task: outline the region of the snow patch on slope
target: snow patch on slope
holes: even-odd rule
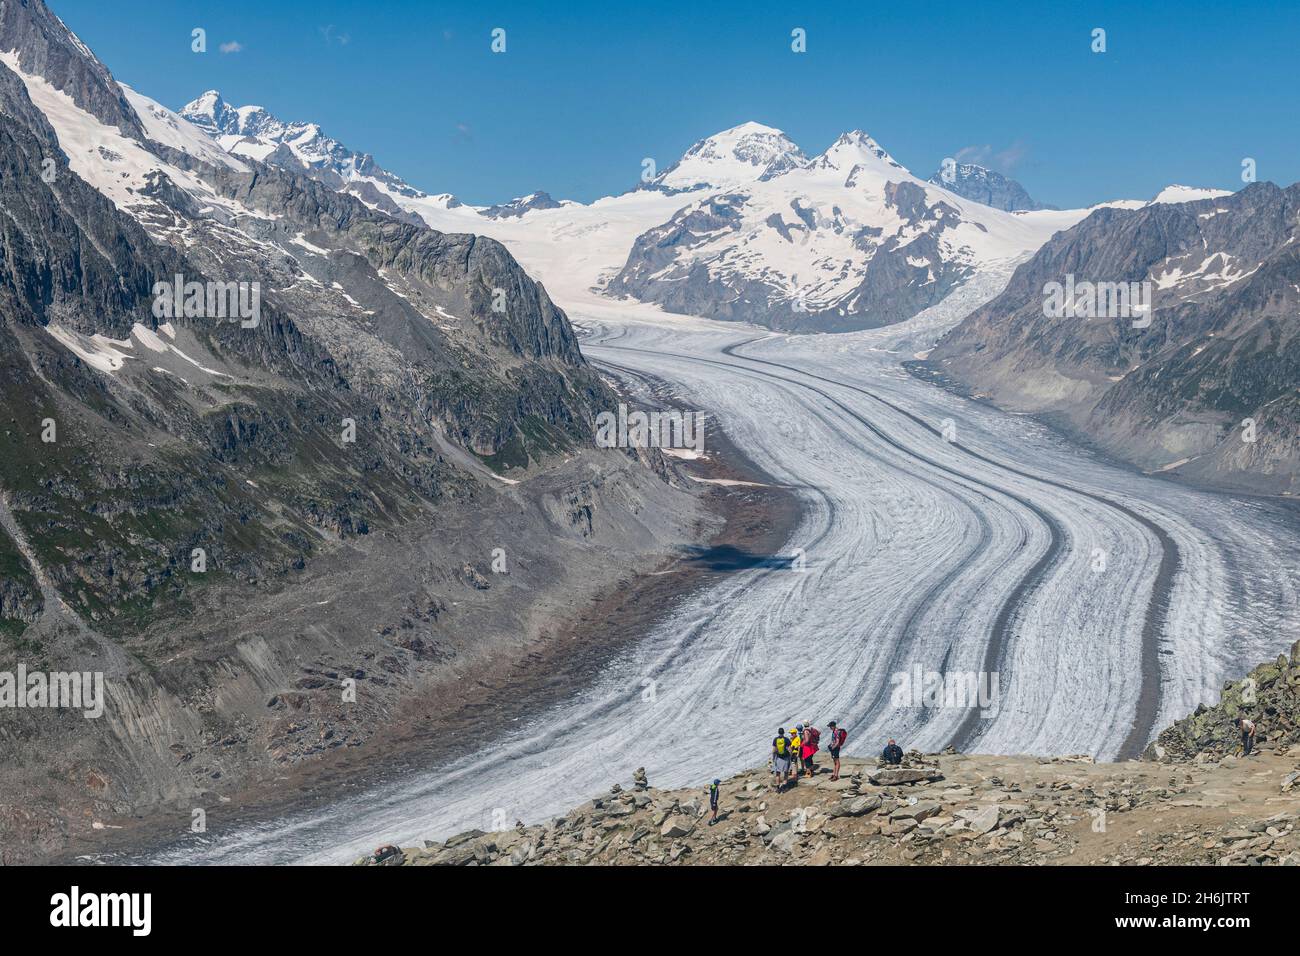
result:
[[[242,172],[248,172],[248,167],[233,157],[205,134],[179,115],[120,82],[120,87],[140,119],[146,135],[153,141],[188,154],[215,166],[222,166]]]
[[[1192,187],[1174,184],[1165,188],[1146,205],[1152,205],[1162,203],[1175,204],[1227,196],[1232,194],[1230,191]]]
[[[103,373],[112,374],[122,369],[128,360],[143,357],[134,350],[137,344],[147,351],[162,355],[172,355],[208,375],[232,378],[229,374],[202,365],[171,342],[164,341],[155,331],[140,323],[135,323],[128,338],[120,341],[98,333],[88,336],[55,323],[46,325],[46,332],[93,368]],[[175,329],[169,323],[159,328],[170,338],[175,338]],[[154,367],[154,371],[171,372],[166,368]]]
[[[210,202],[227,203],[216,198],[212,189],[193,174],[165,163],[139,143],[79,108],[68,94],[55,88],[42,77],[26,73],[21,69],[16,51],[0,52],[0,61],[22,79],[32,102],[47,118],[74,173],[114,203],[120,210],[130,213],[132,207],[151,202],[142,192],[151,174],[161,172],[183,189]],[[162,136],[161,123],[156,117],[152,120]],[[185,136],[178,128],[174,133],[179,142]]]

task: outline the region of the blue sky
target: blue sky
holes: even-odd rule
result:
[[[1242,158],[1255,158],[1259,177],[1286,185],[1300,178],[1300,125],[1295,68],[1300,40],[1300,4],[1116,3],[784,3],[617,2],[493,3],[374,2],[50,0],[50,5],[122,80],[173,109],[214,87],[236,106],[256,102],[285,120],[310,120],[420,188],[486,204],[543,188],[559,198],[589,200],[634,186],[646,156],[664,168],[701,137],[750,119],[783,129],[810,155],[822,150],[842,131],[861,127],[918,175],[930,175],[946,155],[969,157],[1013,175],[1039,200],[1072,207],[1119,197],[1148,198],[1169,182],[1240,189]],[[193,54],[189,35],[195,26],[207,29],[209,53]],[[790,33],[795,26],[807,30],[807,53],[792,53]],[[506,29],[506,53],[491,53],[491,30]],[[1107,52],[1091,52],[1091,32],[1106,29]]]

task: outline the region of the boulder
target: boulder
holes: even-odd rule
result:
[[[868,778],[873,785],[880,786],[891,786],[935,781],[943,779],[942,775],[936,768],[881,768],[870,772]]]
[[[484,831],[476,829],[472,829],[457,834],[447,838],[444,844],[445,847],[449,849],[476,839],[485,835]]]
[[[843,800],[829,811],[828,815],[833,818],[844,817],[859,817],[879,808],[881,804],[881,797],[876,793]]]
[[[665,820],[660,831],[661,836],[668,839],[674,839],[687,836],[694,827],[694,822],[688,817],[679,815]]]
[[[905,819],[912,819],[918,823],[938,814],[941,809],[939,804],[927,801],[923,801],[899,807],[890,814],[890,820],[895,821]]]
[[[771,840],[769,844],[770,848],[782,853],[790,853],[794,846],[800,839],[801,835],[792,828],[787,828],[776,834]]]
[[[998,806],[994,805],[973,811],[960,811],[956,816],[963,817],[967,822],[968,828],[977,834],[982,835],[996,829],[1000,824],[1001,812]]]

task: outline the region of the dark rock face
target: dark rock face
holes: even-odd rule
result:
[[[955,163],[949,166],[942,166],[928,181],[961,196],[994,208],[1010,211],[1027,211],[1057,208],[1035,201],[1020,183],[993,170],[975,164]]]
[[[67,93],[78,106],[127,135],[142,135],[139,121],[108,71],[40,0],[5,0],[0,6],[0,50],[18,52],[20,66],[26,73],[42,76],[57,89]]]
[[[0,295],[10,300],[0,315],[0,324],[35,323],[43,313],[52,313],[71,326],[87,333],[102,332],[120,337],[147,308],[144,304],[155,279],[174,270],[180,258],[154,245],[138,225],[117,213],[111,202],[69,172],[53,130],[30,101],[19,77],[0,65],[0,112],[6,121],[0,125],[0,205],[11,214],[0,220],[0,239],[7,254],[0,264]],[[54,183],[46,184],[40,176],[44,159],[55,160]]]
[[[594,409],[612,405],[611,394],[583,359],[568,319],[498,242],[468,235],[445,235],[376,211],[305,173],[251,163],[252,173],[221,169],[137,137],[161,164],[129,215],[70,171],[48,119],[31,103],[21,77],[0,65],[0,339],[0,484],[20,533],[75,612],[102,625],[137,624],[168,609],[206,581],[268,582],[302,567],[320,548],[321,536],[359,537],[440,503],[479,495],[463,468],[516,469],[591,443]],[[106,70],[40,5],[9,2],[0,7],[3,35],[28,69],[46,68],[88,110],[134,137],[140,125]],[[187,360],[169,365],[132,337],[138,328],[166,343],[153,309],[155,284],[179,275],[199,282],[257,281],[264,291],[258,326],[177,316],[167,326]],[[40,590],[19,575],[24,559],[13,541],[0,545],[0,563],[14,571],[0,598],[0,617],[27,621],[40,606]],[[249,212],[233,214],[188,191],[168,169],[185,169]],[[92,352],[112,342],[128,358],[109,374],[70,349],[77,339]],[[195,548],[222,571],[204,578],[188,571]],[[355,422],[356,448],[339,447],[343,421]],[[46,420],[57,425],[58,441],[41,440]],[[49,183],[41,174],[47,157],[56,161]],[[454,465],[448,441],[466,458]]]
[[[1071,229],[1058,234],[1014,274],[1005,291],[950,332],[929,357],[930,364],[1002,404],[1020,410],[1051,413],[1145,468],[1169,468],[1194,479],[1276,492],[1294,489],[1300,466],[1300,292],[1300,253],[1294,241],[1300,221],[1300,188],[1256,183],[1231,196],[1174,204],[1158,203],[1134,210],[1102,208]],[[1067,280],[1131,285],[1150,294],[1151,310],[1143,315],[1121,308],[1109,317],[1056,318],[1047,314],[1048,284]]]
[[[585,365],[566,315],[551,302],[544,289],[531,279],[499,241],[467,234],[449,235],[376,213],[354,199],[287,171],[263,167],[251,176],[228,170],[212,171],[213,182],[223,194],[307,228],[323,230],[339,242],[360,249],[374,270],[394,270],[421,281],[443,294],[442,307],[467,310],[494,344],[506,347],[516,356],[538,359],[554,358],[574,367]]]
[[[0,638],[6,630],[18,633],[25,629],[25,625],[34,621],[45,604],[29,564],[13,539],[4,529],[0,527]]]

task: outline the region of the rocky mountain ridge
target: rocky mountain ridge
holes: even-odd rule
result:
[[[217,90],[209,90],[180,110],[178,114],[195,127],[216,139],[222,148],[234,155],[293,170],[303,170],[341,190],[351,190],[358,184],[377,183],[394,192],[412,197],[425,195],[377,164],[371,155],[353,151],[328,135],[315,123],[282,121],[260,106],[232,107]],[[361,196],[371,195],[362,188]]]
[[[1294,493],[1300,464],[1300,256],[1294,243],[1300,221],[1300,186],[1283,187],[1261,182],[1229,195],[1155,201],[1136,208],[1104,208],[1057,235],[1015,271],[1005,290],[950,331],[927,357],[927,365],[1007,408],[1051,415],[1144,469],[1272,493]],[[1051,309],[1051,289],[1074,290],[1076,309],[1060,317]]]
[[[593,417],[620,399],[584,360],[568,317],[496,239],[436,231],[398,209],[393,216],[307,171],[226,152],[175,112],[126,87],[40,2],[3,1],[0,16],[0,400],[0,670],[101,672],[111,700],[102,720],[68,720],[57,709],[4,710],[0,862],[52,852],[93,818],[208,793],[211,787],[266,779],[376,738],[397,715],[495,654],[518,654],[544,637],[544,628],[615,583],[615,572],[659,563],[708,521],[682,479],[657,454],[595,448]],[[341,699],[344,680],[357,684],[357,707]],[[493,547],[507,555],[509,572],[494,573]]]
[[[959,195],[991,207],[1010,212],[1058,208],[1037,202],[1020,183],[996,171],[974,163],[945,162],[927,182],[941,186]]]

